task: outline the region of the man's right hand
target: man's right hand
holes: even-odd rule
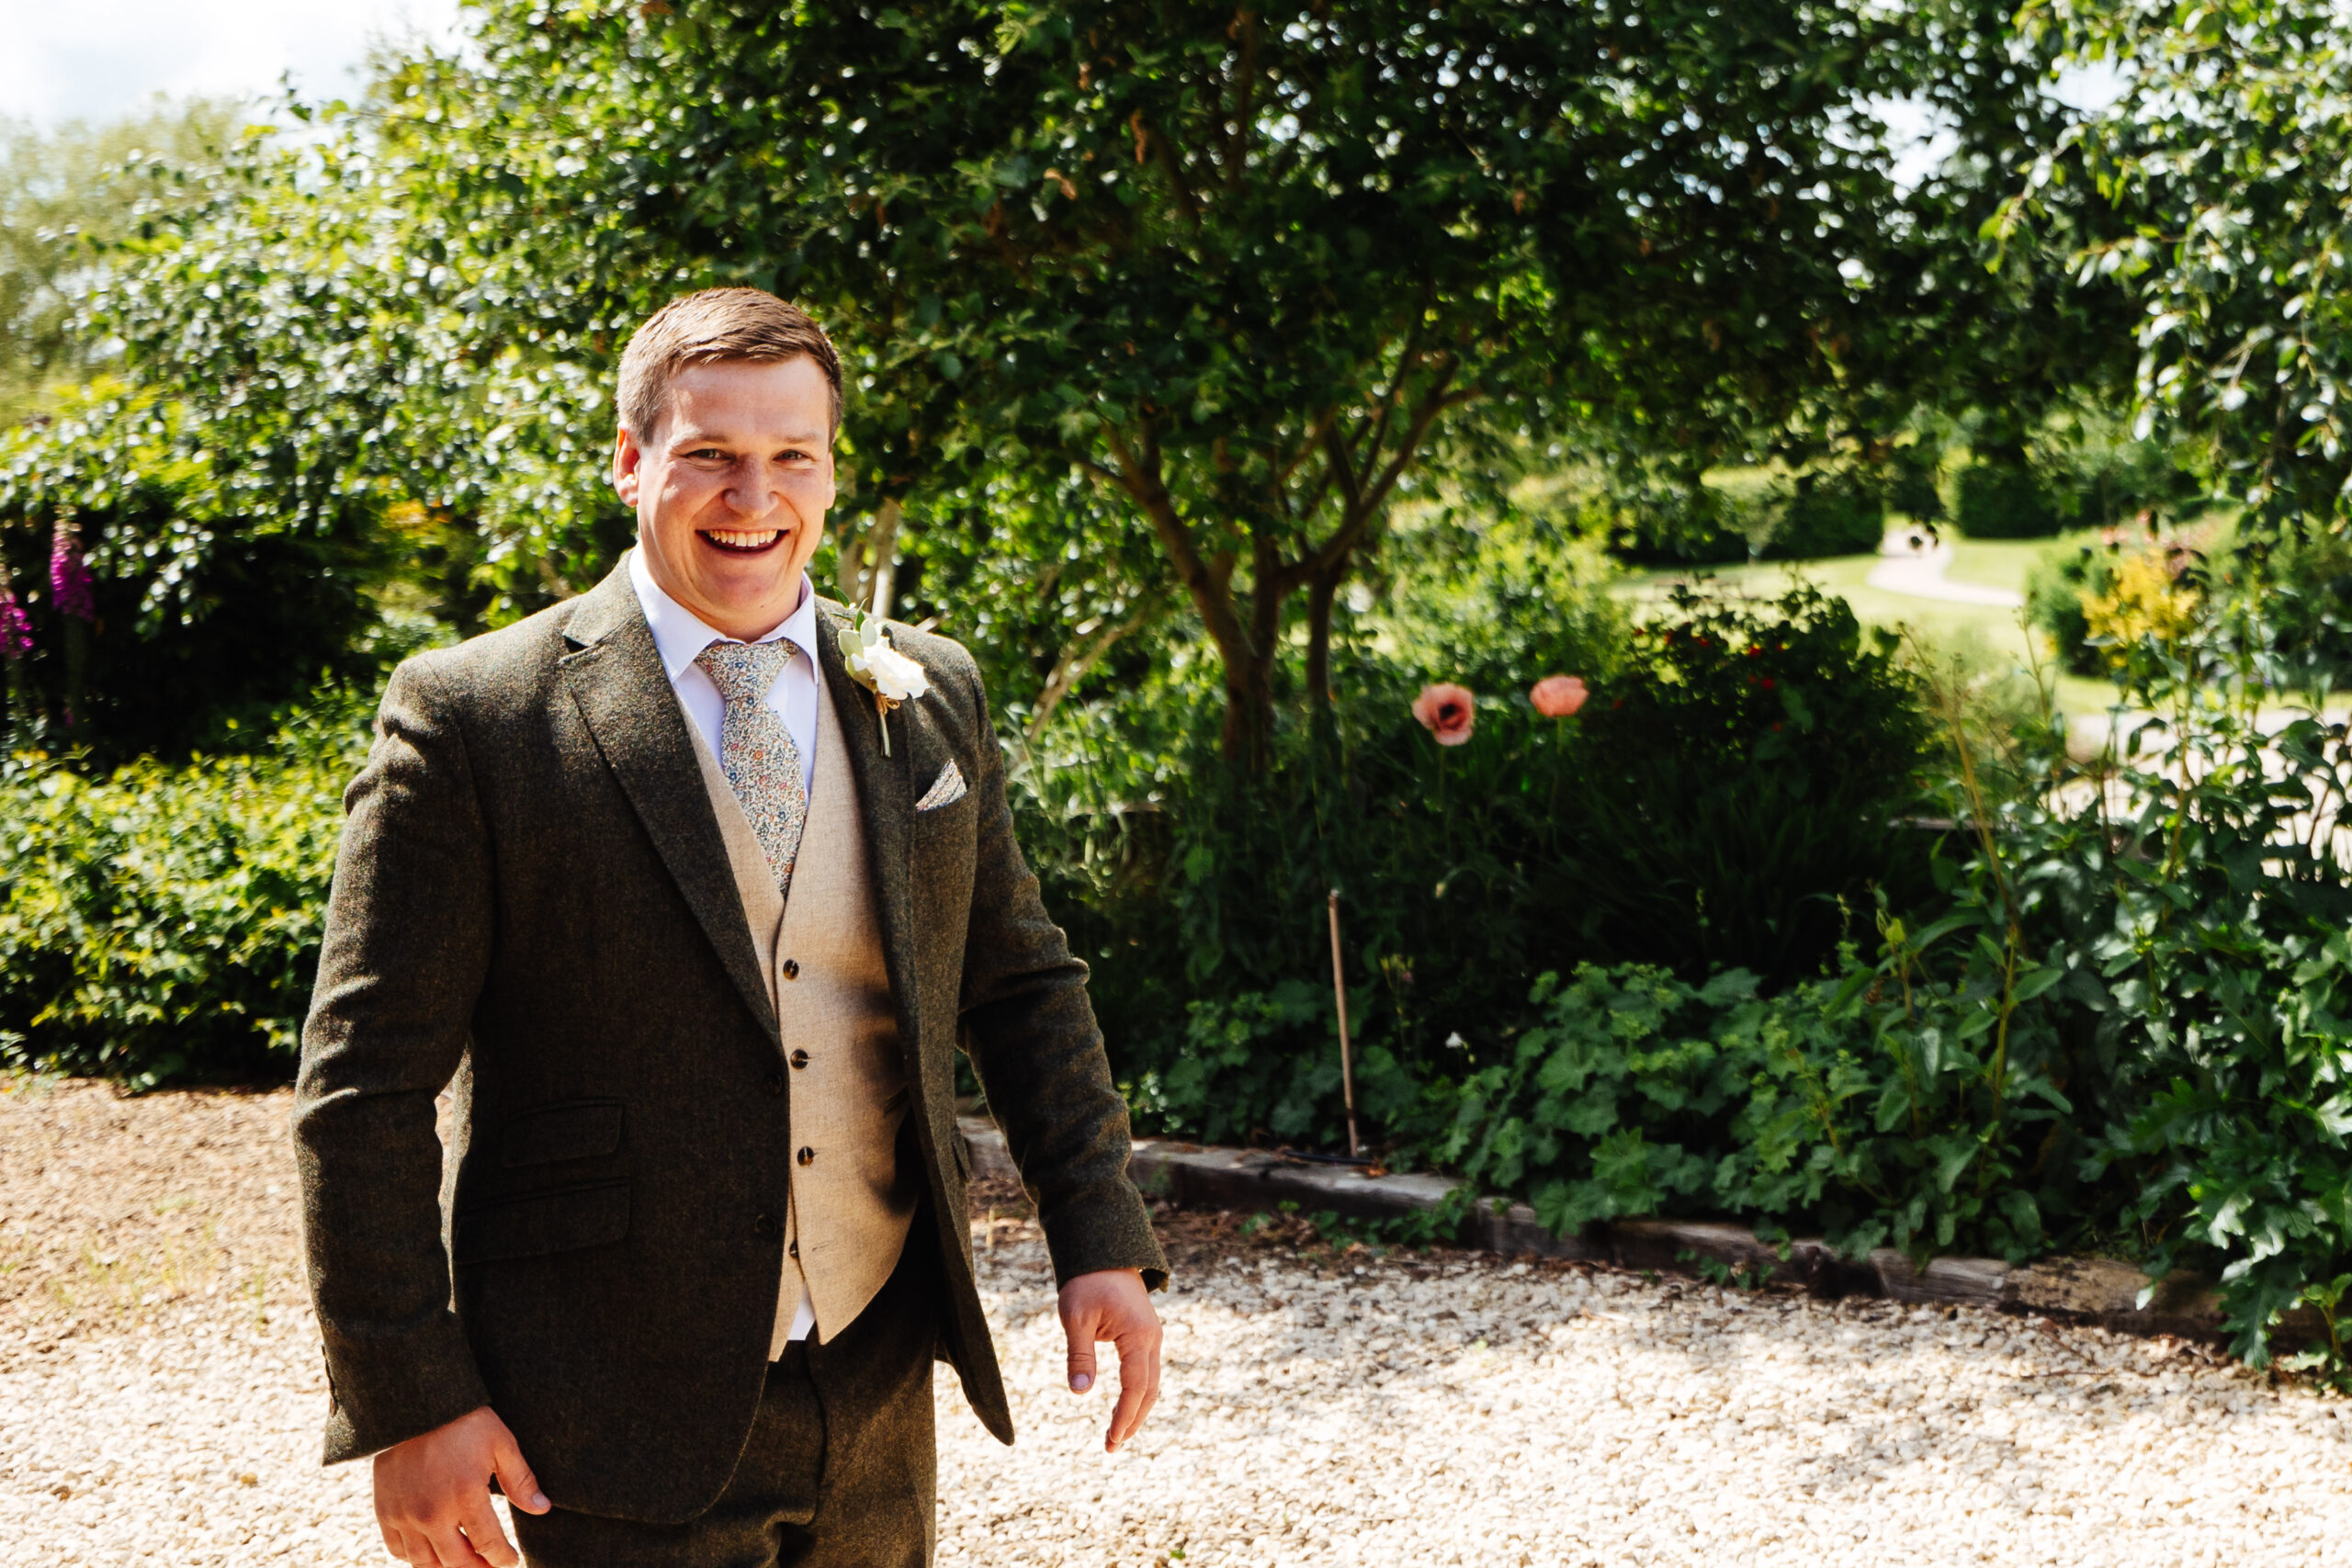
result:
[[[536,1515],[550,1507],[505,1424],[486,1404],[434,1430],[379,1452],[374,1458],[374,1495],[378,1521],[389,1551],[415,1568],[516,1568],[521,1556],[502,1528],[491,1503],[489,1482],[493,1473],[513,1506]]]

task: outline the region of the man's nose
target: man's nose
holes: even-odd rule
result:
[[[727,489],[725,499],[730,509],[746,519],[757,519],[772,512],[782,502],[781,473],[777,465],[759,457],[746,457],[737,468]]]

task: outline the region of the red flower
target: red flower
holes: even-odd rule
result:
[[[1440,746],[1462,745],[1470,738],[1475,721],[1475,697],[1468,690],[1457,684],[1440,682],[1425,687],[1412,705],[1413,716],[1430,730]]]
[[[1579,676],[1553,675],[1540,681],[1530,690],[1531,700],[1537,712],[1545,716],[1558,718],[1573,716],[1586,704],[1589,694],[1587,685]]]

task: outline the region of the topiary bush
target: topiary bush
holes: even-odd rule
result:
[[[2013,539],[2052,537],[2060,532],[2065,519],[2040,478],[2027,466],[1977,462],[1961,469],[1955,479],[1952,518],[1966,537],[1984,539]]]
[[[1765,553],[1771,559],[1807,559],[1877,552],[1885,532],[1885,502],[1871,485],[1854,473],[1820,474],[1800,475]]]

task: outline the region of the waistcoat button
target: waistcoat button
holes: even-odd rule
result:
[[[809,1058],[808,1053],[804,1049],[795,1050],[790,1058],[790,1065],[795,1068],[804,1068],[808,1064]]]
[[[753,1227],[756,1235],[763,1239],[774,1239],[781,1234],[781,1227],[778,1222],[773,1215],[763,1213],[756,1218]]]
[[[797,1239],[788,1245],[788,1253],[790,1257],[797,1259],[799,1254],[798,1243]]]
[[[782,965],[782,972],[786,979],[790,980],[797,978],[799,972],[799,966],[796,959],[786,959]]]
[[[810,1165],[816,1156],[813,1147],[803,1146],[797,1153],[797,1163],[804,1167]]]

